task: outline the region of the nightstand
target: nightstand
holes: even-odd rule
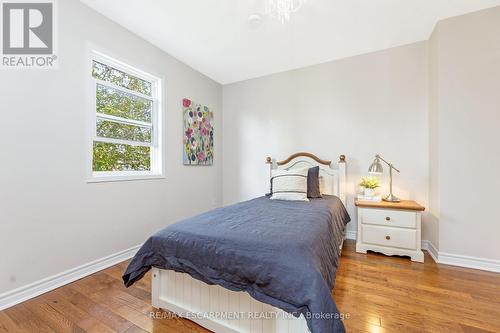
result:
[[[424,256],[421,250],[421,213],[426,209],[414,201],[402,201],[398,203],[386,202],[374,202],[360,201],[356,200],[355,205],[357,206],[358,218],[358,228],[356,246],[356,252],[365,253],[369,250],[382,253],[386,255],[395,255],[410,256],[412,261],[424,262]]]

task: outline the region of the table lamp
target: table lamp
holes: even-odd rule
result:
[[[389,166],[390,174],[390,194],[383,198],[384,201],[393,202],[400,202],[401,200],[393,194],[392,189],[393,178],[392,177],[392,171],[393,169],[399,173],[400,171],[396,168],[392,165],[394,164],[388,162],[379,155],[377,154],[374,161],[370,166],[368,171],[370,174],[374,174],[379,175],[383,173],[383,167],[381,163],[382,160],[385,163]]]

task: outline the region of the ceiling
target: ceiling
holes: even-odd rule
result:
[[[283,25],[279,22],[264,15],[265,0],[80,0],[84,3],[195,69],[220,83],[225,84],[384,49],[428,39],[437,21],[445,18],[499,5],[500,0],[308,0],[302,8],[292,16],[291,22]],[[254,13],[262,13],[263,21],[251,23],[247,18]]]

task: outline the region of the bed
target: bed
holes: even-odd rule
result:
[[[265,196],[214,210],[171,225],[151,236],[144,244],[132,260],[123,277],[126,286],[131,286],[152,268],[152,303],[154,307],[167,310],[189,319],[212,331],[219,333],[254,333],[345,332],[341,317],[331,296],[344,236],[345,225],[350,219],[345,209],[346,160],[344,156],[334,165],[309,153],[297,153],[282,161],[267,159],[270,170],[277,169],[291,170],[307,167],[319,166],[320,187],[324,198],[312,199],[308,202],[273,200]]]

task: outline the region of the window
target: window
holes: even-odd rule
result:
[[[89,167],[91,172],[90,181],[99,181],[122,180],[162,177],[163,173],[161,150],[161,94],[160,79],[103,55],[99,53],[92,52],[92,67],[90,75],[92,84],[92,123],[91,162]]]

